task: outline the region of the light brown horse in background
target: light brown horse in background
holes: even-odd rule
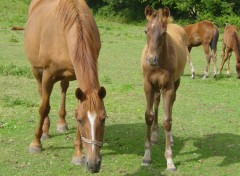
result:
[[[206,60],[207,64],[205,72],[204,78],[207,78],[209,75],[209,71],[211,58],[213,59],[214,69],[214,77],[216,77],[217,73],[217,68],[216,64],[217,54],[216,55],[217,49],[217,44],[219,36],[219,31],[216,25],[213,23],[209,21],[203,21],[196,23],[188,25],[187,25],[183,27],[187,34],[188,40],[188,49],[190,54],[192,47],[196,47],[202,45],[203,45]],[[195,76],[194,68],[190,58],[189,56],[188,61],[190,65],[192,73],[192,78],[196,77]],[[211,49],[212,53],[210,54],[209,46]]]
[[[240,78],[240,37],[238,34],[238,30],[237,26],[233,25],[227,25],[225,28],[223,37],[222,46],[222,62],[220,68],[220,75],[226,61],[228,60],[227,73],[229,76],[230,72],[230,58],[232,54],[232,50],[235,54],[236,63],[236,67],[237,77]]]
[[[176,168],[173,162],[171,144],[173,143],[171,131],[172,121],[172,109],[176,96],[176,92],[180,83],[180,76],[183,74],[188,53],[187,44],[187,37],[183,28],[175,24],[170,24],[171,18],[169,9],[166,7],[158,11],[152,9],[149,5],[145,9],[145,15],[148,21],[145,31],[147,38],[147,43],[143,49],[141,62],[143,71],[144,83],[144,87],[147,103],[145,115],[146,124],[147,128],[145,146],[145,153],[142,162],[143,165],[149,165],[151,162],[151,141],[156,144],[158,136],[158,108],[160,100],[160,95],[162,95],[163,99],[164,112],[163,125],[165,132],[166,142],[165,157],[167,161],[167,170],[175,172]],[[152,130],[152,137],[151,134],[151,128]],[[155,113],[153,110],[154,107]]]
[[[77,80],[78,87],[75,93],[78,100],[76,115],[77,126],[75,144],[75,153],[73,157],[72,163],[79,165],[86,162],[88,170],[92,172],[99,172],[101,163],[100,147],[102,148],[106,114],[103,99],[106,94],[105,89],[99,85],[98,77],[97,62],[101,45],[99,33],[96,23],[90,10],[84,0],[33,0],[29,8],[29,15],[25,31],[25,48],[27,56],[32,67],[32,72],[38,83],[38,89],[41,99],[41,105],[39,109],[39,115],[40,117],[38,126],[35,132],[35,140],[30,144],[29,153],[37,153],[42,151],[41,137],[48,137],[50,122],[48,115],[50,110],[50,96],[54,85],[57,81],[61,81],[61,94],[62,92],[61,104],[59,113],[60,117],[58,124],[58,131],[64,131],[68,128],[65,119],[66,112],[65,107],[66,92],[69,85],[69,81]],[[82,144],[84,146],[86,158],[82,152]]]

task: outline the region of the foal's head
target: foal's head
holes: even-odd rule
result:
[[[78,126],[80,131],[81,137],[82,142],[85,150],[86,160],[86,164],[89,171],[93,173],[98,172],[99,172],[101,164],[101,159],[100,150],[102,146],[103,142],[104,131],[105,125],[106,113],[103,100],[106,94],[106,92],[105,88],[101,87],[99,90],[95,90],[86,92],[82,92],[82,90],[78,88],[76,90],[75,94],[79,101],[76,112],[76,119],[78,122]]]
[[[148,50],[146,60],[147,58],[147,63],[152,66],[154,66],[158,65],[159,60],[158,59],[160,51],[159,47],[161,46],[161,45],[165,40],[167,28],[167,25],[169,20],[170,12],[167,6],[160,10],[154,10],[152,7],[148,6],[145,9],[145,15],[148,22],[145,29],[145,32],[147,36],[147,40]]]

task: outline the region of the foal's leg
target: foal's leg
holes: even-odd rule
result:
[[[172,110],[173,102],[175,98],[175,93],[174,86],[173,83],[170,87],[170,85],[162,90],[163,102],[164,110],[164,114],[163,125],[165,132],[166,142],[165,157],[167,161],[167,170],[171,171],[175,171],[176,169],[176,168],[173,162],[172,155],[171,143],[171,139],[172,133],[171,135],[172,117]]]
[[[72,163],[76,165],[81,165],[85,164],[85,158],[82,152],[82,144],[80,131],[78,126],[77,124],[76,132],[76,136],[74,144],[75,146],[75,151],[74,155],[72,159]]]
[[[153,144],[157,144],[158,140],[158,128],[159,130],[158,125],[158,111],[160,100],[160,93],[158,92],[156,92],[154,96],[154,120],[152,130],[151,139],[151,143]]]
[[[187,50],[187,60],[191,68],[191,69],[192,76],[191,76],[194,80],[195,76],[195,72],[191,59],[190,54],[191,48],[190,46]]]
[[[146,80],[144,82],[144,89],[147,102],[147,105],[145,114],[146,128],[147,126],[146,134],[145,149],[145,153],[142,161],[142,165],[148,166],[151,162],[151,129],[154,119],[153,107],[154,95],[154,91],[151,84]]]
[[[32,67],[32,72],[37,81],[38,87],[38,92],[41,99],[42,99],[42,75],[41,71],[37,70],[36,68]],[[50,122],[49,116],[46,116],[44,119],[44,123],[42,128],[43,132],[42,137],[41,135],[41,140],[45,140],[49,138],[49,134]]]
[[[37,153],[41,152],[42,148],[41,142],[40,140],[43,133],[43,126],[45,118],[46,117],[47,117],[50,111],[50,103],[49,101],[51,93],[53,88],[54,82],[51,77],[50,73],[51,72],[47,69],[43,71],[42,82],[42,101],[41,105],[39,109],[39,113],[40,117],[38,126],[36,130],[35,131],[35,137],[34,141],[30,144],[29,151],[31,153]]]
[[[61,102],[60,106],[59,115],[60,116],[59,121],[57,127],[57,131],[61,133],[66,131],[67,129],[68,131],[68,127],[65,119],[66,113],[65,105],[66,99],[66,93],[69,86],[69,81],[65,80],[62,80],[60,84],[61,86]]]
[[[219,70],[220,75],[221,74],[223,67],[223,66],[225,62],[224,61],[226,52],[225,54],[226,47],[226,43],[225,45],[224,41],[222,41],[222,55],[221,53],[222,60]]]
[[[225,63],[229,58],[229,54],[230,52],[229,48],[226,48],[225,50],[225,54],[221,56],[224,56],[222,58],[222,62],[220,68],[220,74],[222,70]]]
[[[205,54],[205,56],[207,64],[204,77],[202,78],[208,78],[209,74],[209,70],[210,66],[211,56],[209,50],[209,44],[208,43],[204,43],[203,45]]]
[[[230,75],[230,60],[232,53],[233,52],[229,52],[229,55],[227,61],[228,59],[227,70],[227,75],[231,76]]]
[[[216,63],[217,59],[216,49],[213,49],[212,52],[212,56],[214,67],[214,78],[216,78],[217,74],[217,67]]]

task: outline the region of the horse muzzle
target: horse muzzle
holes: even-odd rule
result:
[[[100,171],[101,163],[101,155],[96,161],[92,160],[87,161],[86,163],[88,170],[92,173],[98,173]]]
[[[157,56],[153,56],[151,57],[147,57],[146,60],[147,64],[151,66],[157,66],[158,64],[158,60]]]

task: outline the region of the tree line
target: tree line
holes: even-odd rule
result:
[[[171,14],[175,20],[179,20],[183,23],[190,23],[203,20],[209,20],[215,22],[219,26],[225,26],[226,23],[233,24],[240,26],[240,0],[96,0],[86,0],[88,4],[95,14],[101,16],[110,18],[113,17],[117,17],[123,21],[127,22],[140,21],[144,19],[144,8],[148,5],[150,5],[156,9],[166,6],[170,7]]]

